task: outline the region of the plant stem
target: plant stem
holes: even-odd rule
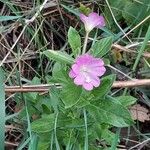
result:
[[[86,34],[83,47],[82,54],[85,54],[86,50],[87,44],[89,33],[90,32],[86,32]]]

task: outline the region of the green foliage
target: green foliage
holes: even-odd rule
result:
[[[111,75],[104,77],[101,81],[101,86],[99,86],[99,87],[94,89],[91,93],[95,96],[96,99],[106,96],[110,90],[113,83],[115,79],[115,75]]]
[[[74,60],[71,56],[66,53],[64,53],[60,51],[48,50],[47,50],[42,53],[45,55],[50,59],[60,62],[60,63],[71,64],[75,61]]]
[[[47,150],[49,148],[51,141],[51,135],[53,135],[52,132],[47,132],[45,133],[41,133],[37,135],[39,135],[39,139],[38,146],[37,150]],[[47,119],[47,121],[48,121],[48,120]]]
[[[70,45],[73,52],[74,56],[76,56],[81,53],[81,40],[80,36],[75,28],[71,27],[70,26],[68,33],[68,41]]]
[[[104,38],[100,40],[99,40],[96,42],[95,43],[92,47],[90,51],[93,55],[93,56],[98,57],[102,57],[107,54],[110,50],[112,45],[112,41],[113,41],[112,37],[106,37],[108,38]]]
[[[80,16],[80,13],[77,9],[71,8],[68,6],[61,4],[61,6],[69,12],[77,16]]]
[[[120,96],[115,98],[116,100],[117,101],[121,104],[126,107],[131,105],[135,103],[136,102],[136,98],[135,98],[131,96]]]
[[[125,3],[127,4],[125,5],[123,14],[122,14],[126,21],[128,25],[133,25],[131,24],[135,25],[142,21],[145,18],[150,14],[150,8],[149,10],[150,1],[148,0],[142,0],[139,2],[129,0]],[[147,26],[148,28],[148,23]]]
[[[31,92],[27,93],[24,94],[25,98],[26,99],[33,102],[34,104],[37,100],[38,93],[36,92],[29,93]],[[41,82],[39,78],[38,77],[34,77],[31,82],[32,85],[37,85],[41,84]]]
[[[59,90],[54,86],[55,87],[51,87],[50,94],[50,104],[52,107],[54,111],[54,112],[58,112],[58,109],[60,108],[58,108],[60,104]]]
[[[127,109],[120,104],[116,103],[116,102],[109,99],[99,99],[99,100],[94,103],[93,103],[88,106],[86,106],[86,107],[89,112],[97,122],[101,123],[105,123],[118,127],[123,127],[131,125],[133,123],[131,118],[130,115],[130,114]]]
[[[92,12],[92,10],[86,6],[81,3],[80,4],[79,11],[84,14],[87,15]]]
[[[62,89],[57,89],[53,86],[50,93],[50,104],[52,107],[52,113],[43,115],[40,118],[32,122],[32,130],[38,134],[40,138],[38,139],[40,140],[38,146],[39,150],[42,146],[43,150],[46,146],[46,150],[51,144],[55,150],[55,142],[51,141],[43,140],[41,134],[44,134],[50,138],[54,136],[54,128],[55,116],[56,116],[53,112],[58,112],[57,125],[56,123],[57,138],[59,145],[63,145],[69,147],[74,145],[77,148],[80,144],[80,148],[83,149],[85,144],[83,142],[85,138],[85,125],[83,113],[84,108],[87,112],[87,123],[86,121],[88,140],[89,144],[89,148],[96,149],[96,147],[92,144],[97,138],[104,139],[107,144],[111,144],[116,135],[109,130],[110,126],[123,127],[131,125],[133,122],[127,109],[126,106],[135,102],[135,98],[126,96],[122,97],[110,98],[112,97],[107,96],[109,92],[111,86],[115,78],[114,74],[103,78],[101,84],[101,88],[97,88],[98,91],[93,90],[92,92],[87,92],[81,89],[81,87],[74,85],[72,81],[64,78],[66,81],[62,83],[63,87]],[[126,102],[125,101],[126,98],[131,99]],[[80,137],[76,137],[76,133],[78,133]],[[60,73],[61,69],[58,69]],[[61,99],[63,102],[62,104]],[[63,73],[63,68],[62,71]]]
[[[124,7],[128,1],[129,0],[123,0],[125,1],[120,0],[116,0],[114,1],[108,0],[109,3],[113,12],[114,13],[116,18],[118,19],[116,20],[120,20],[122,18],[122,14]],[[111,14],[108,8],[106,6],[105,10],[106,8],[107,12],[105,12],[108,17],[108,19],[111,19]],[[113,21],[112,21],[108,23],[113,23]]]
[[[96,139],[104,139],[106,144],[111,144],[115,137],[115,134],[108,129],[113,126],[118,127],[125,127],[131,125],[133,122],[129,113],[127,107],[135,102],[135,99],[130,97],[128,102],[124,100],[129,97],[116,97],[114,98],[109,96],[110,89],[115,79],[115,75],[109,75],[102,78],[100,86],[96,88],[91,91],[86,91],[80,86],[75,85],[72,79],[68,75],[70,66],[75,60],[69,55],[63,52],[57,51],[48,50],[43,52],[47,57],[51,59],[56,61],[53,67],[52,72],[51,83],[60,83],[61,88],[57,89],[54,85],[50,90],[50,92],[46,99],[42,103],[41,100],[37,100],[38,105],[34,106],[40,110],[44,112],[40,118],[32,122],[32,131],[36,132],[39,136],[40,142],[39,140],[38,148],[46,149],[50,147],[55,149],[59,148],[63,145],[67,150],[74,147],[78,149],[83,149],[88,147],[90,149],[96,149],[98,148],[96,144],[94,145]],[[94,56],[98,57],[102,57],[108,53],[111,47],[112,43],[112,37],[108,37],[98,41],[93,45],[90,51]],[[78,33],[75,29],[71,27],[68,32],[68,39],[73,53],[75,57],[79,54],[81,47],[81,41],[80,37]],[[43,140],[41,135],[43,133],[47,136],[52,137],[52,141]],[[40,104],[45,107],[41,110]],[[50,111],[44,111],[46,107]]]
[[[79,100],[82,90],[82,88],[77,86],[73,83],[68,83],[67,85],[63,86],[63,88],[60,94],[61,94],[60,96],[65,105],[65,108],[67,108],[71,107],[76,104]]]
[[[101,138],[105,139],[108,144],[111,144],[115,136],[115,134],[109,130],[109,128],[107,126],[100,129],[101,134]]]
[[[29,145],[29,149],[36,150],[37,150],[38,142],[38,135],[35,133],[33,133],[32,136],[31,141]]]
[[[32,122],[31,126],[32,130],[33,131],[37,133],[41,133],[48,132],[52,131],[54,128],[54,121],[55,115],[54,114],[46,115],[46,114],[41,117],[42,118],[35,120],[37,121]]]
[[[24,120],[27,116],[28,129],[31,139],[29,144],[29,148],[35,148],[40,150],[55,149],[64,149],[68,150],[73,149],[90,149],[94,150],[99,149],[100,146],[97,144],[96,140],[100,141],[103,140],[105,145],[109,145],[111,148],[115,148],[119,140],[118,135],[109,130],[113,127],[127,127],[134,123],[128,110],[128,106],[134,104],[136,100],[134,97],[128,96],[123,96],[113,97],[109,95],[111,88],[116,77],[114,74],[108,75],[101,78],[99,87],[95,88],[91,91],[87,91],[80,86],[77,86],[69,76],[69,71],[77,56],[81,54],[81,38],[78,32],[74,27],[70,27],[68,33],[68,42],[72,50],[71,55],[68,54],[64,51],[47,50],[42,53],[49,59],[55,61],[52,65],[52,70],[49,75],[48,83],[54,83],[52,87],[50,88],[48,93],[41,94],[35,93],[27,93],[22,95],[26,101],[26,106],[19,115],[20,119]],[[113,40],[113,37],[109,37],[99,40],[95,39],[95,43],[93,42],[92,46],[89,51],[94,57],[99,58],[106,56],[109,52],[111,48]],[[110,2],[113,6],[118,5],[124,9],[124,5],[126,1],[122,2],[118,0],[114,2]],[[42,79],[35,77],[30,83],[36,85],[41,83]],[[88,14],[89,9],[81,5],[80,10],[86,14]],[[118,12],[118,17],[123,17],[122,12]],[[107,56],[105,58],[105,62],[110,63]],[[65,6],[66,9],[72,12],[72,10]],[[27,144],[28,139],[23,143]],[[30,126],[30,119],[31,121],[31,129]],[[106,28],[105,31],[109,31]],[[114,12],[117,13],[117,10]],[[56,85],[59,83],[59,86]],[[72,54],[74,57],[73,59]]]
[[[64,70],[66,70],[66,66],[60,63],[56,62],[53,67],[52,74],[52,79],[50,79],[56,81],[54,82],[67,83],[68,81],[68,75],[66,71]]]
[[[115,136],[113,140],[112,141],[110,150],[114,150],[117,149],[118,142],[119,140],[120,128],[119,129],[118,128]]]
[[[149,10],[150,1],[148,0],[134,1],[130,0],[126,0],[122,1],[123,0],[119,0],[111,1],[113,0],[108,0],[109,3],[113,13],[115,17],[118,22],[123,20],[124,19],[127,24],[131,27],[135,26],[139,23],[150,14],[150,8]],[[115,30],[119,27],[116,26],[111,14],[108,8],[106,6],[105,10],[105,14],[108,21],[108,26],[113,29],[111,30]],[[146,29],[147,30],[149,23],[148,21],[141,27],[144,33],[145,33]],[[140,30],[136,30],[133,32],[138,31]]]
[[[63,87],[61,91],[60,92],[60,97],[65,105],[65,108],[68,108],[76,104],[78,101],[80,97],[82,90],[82,88],[75,85],[71,79],[69,77],[66,71],[60,67],[62,65],[58,63],[56,64],[55,65],[53,71],[54,80],[62,83]]]
[[[69,147],[68,140],[70,140],[70,143],[75,142],[76,137],[74,133],[79,132],[80,136],[78,143],[81,147],[82,150],[84,146],[82,142],[84,138],[84,130],[85,126],[82,114],[82,110],[80,113],[80,109],[84,108],[88,111],[87,120],[87,130],[89,137],[90,143],[94,141],[98,136],[97,132],[93,132],[93,127],[102,124],[115,125],[113,126],[122,127],[127,126],[132,122],[130,119],[130,115],[127,110],[120,101],[119,98],[120,97],[116,98],[116,102],[109,99],[104,99],[104,95],[106,97],[115,78],[114,75],[107,76],[102,79],[100,88],[97,88],[98,92],[94,90],[91,92],[87,92],[83,90],[79,87],[73,84],[70,78],[69,80],[67,75],[63,75],[67,70],[61,68],[58,62],[55,70],[53,75],[58,75],[54,78],[60,80],[60,77],[63,76],[63,89],[57,89],[54,87],[52,87],[49,97],[46,101],[42,103],[53,111],[48,114],[44,113],[40,118],[32,122],[31,127],[32,127],[32,131],[36,132],[39,136],[38,149],[42,148],[43,149],[47,149],[51,144],[55,147],[52,141],[43,140],[41,134],[44,134],[49,138],[53,136],[54,125],[55,119],[55,114],[52,112],[59,112],[57,124],[57,137],[59,144],[62,143]],[[106,143],[110,144],[114,136],[114,134],[109,131],[109,126],[107,126],[101,130],[101,134],[99,138],[105,139]],[[89,148],[94,146],[89,144]],[[73,136],[70,139],[70,134]],[[63,102],[62,104],[61,99]],[[62,132],[63,129],[63,134]],[[77,140],[76,143],[77,145]]]
[[[38,145],[38,149],[36,150],[47,150],[49,148],[50,142],[46,142],[41,139],[40,138]],[[49,138],[48,136],[47,138]]]

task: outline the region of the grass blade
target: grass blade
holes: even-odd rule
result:
[[[38,144],[38,136],[35,132],[35,134],[32,134],[32,138],[31,138],[29,146],[29,150],[37,150]]]
[[[0,112],[1,116],[0,123],[0,150],[4,150],[4,146],[5,136],[5,97],[4,82],[4,74],[2,68],[0,68],[0,86],[1,84],[0,89],[0,99],[1,97],[0,104],[1,107]]]
[[[0,16],[0,21],[7,21],[17,19],[23,17],[21,16]]]
[[[21,144],[17,150],[21,150],[26,147],[26,146],[30,141],[31,140],[30,137],[28,139],[24,141],[25,142]]]
[[[88,137],[87,124],[87,116],[85,108],[84,110],[84,115],[85,129],[85,141],[84,150],[88,150]]]
[[[144,51],[149,39],[150,39],[150,25],[147,31],[146,35],[144,39],[144,41],[138,53],[138,55],[133,66],[133,71],[135,71],[139,62],[142,55]]]
[[[112,142],[110,150],[116,150],[119,139],[120,132],[120,128],[119,128],[116,133],[115,137]]]
[[[56,128],[57,130],[57,125],[58,113],[56,113],[55,122],[54,129],[55,141],[56,146],[56,150],[60,150],[60,147],[57,139]]]

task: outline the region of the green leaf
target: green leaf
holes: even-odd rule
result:
[[[38,94],[37,92],[27,92],[29,93],[24,93],[25,97],[27,100],[27,101],[31,101],[35,103],[36,103]],[[41,84],[41,80],[37,77],[34,77],[31,82],[31,85],[37,85]]]
[[[101,124],[97,123],[95,126],[94,130],[96,133],[98,137],[98,138],[102,139],[101,138],[105,140],[107,143],[108,144],[110,145],[112,142],[115,136],[115,134],[109,130],[110,126],[111,125],[105,124]]]
[[[122,1],[123,0],[119,0],[111,1],[113,0],[108,0],[109,3],[113,12],[113,15],[114,13],[117,20],[123,19],[122,18],[122,11],[124,8],[124,7],[126,4],[128,0]],[[109,20],[109,24],[112,25],[114,22],[113,18],[108,7],[105,8],[105,13],[103,14],[106,14],[106,18]]]
[[[126,107],[131,105],[135,103],[137,99],[131,96],[118,96],[120,97],[115,97],[116,101],[117,101],[121,104]]]
[[[115,150],[116,149],[117,150],[117,146],[119,142],[119,140],[120,130],[122,129],[118,128],[116,132],[116,134],[113,140],[112,141],[110,150]]]
[[[99,98],[103,97],[107,94],[108,94],[115,79],[115,75],[111,75],[107,76],[103,78],[102,77],[101,83],[99,87],[94,89],[91,93],[96,97],[94,98]]]
[[[132,122],[133,124],[133,122],[130,115],[129,111],[124,107],[120,104],[116,103],[116,102],[109,99],[100,99],[97,103],[93,104],[95,103],[86,106],[86,108],[96,121],[100,123],[105,123],[118,127],[125,127],[131,125]]]
[[[37,150],[47,150],[49,147],[51,142],[52,142],[54,141],[51,141],[52,133],[53,132],[45,132],[47,133],[42,133],[38,134],[39,136],[38,146]]]
[[[53,60],[56,61],[60,62],[61,63],[70,64],[70,65],[74,63],[74,60],[71,56],[64,52],[51,50],[47,50],[42,53],[45,54],[48,58]]]
[[[56,87],[51,87],[50,92],[50,101],[52,108],[53,106],[54,112],[58,112],[59,101],[60,101],[58,90]]]
[[[68,41],[70,45],[74,55],[75,56],[79,54],[80,54],[81,48],[81,40],[80,36],[76,30],[77,29],[75,29],[72,27],[70,27],[68,33]]]
[[[79,100],[76,104],[75,106],[78,108],[82,108],[85,107],[85,106],[90,104],[90,103],[87,99],[82,96],[79,98]]]
[[[104,64],[106,65],[110,65],[110,60],[106,58],[103,58]]]
[[[71,107],[76,104],[79,100],[82,90],[82,88],[78,86],[76,86],[72,81],[72,83],[70,82],[69,84],[65,85],[62,89],[61,94],[61,98],[64,104],[65,104],[65,108],[67,108]]]
[[[95,43],[92,47],[90,51],[91,51],[92,54],[96,57],[103,57],[105,55],[110,51],[113,40],[112,37],[106,37],[108,38],[104,38],[96,42]]]
[[[50,142],[51,141],[47,142],[43,141],[40,140],[38,144],[38,149],[36,150],[47,150],[49,148]],[[50,138],[49,136],[48,138]]]
[[[0,21],[7,21],[17,19],[23,17],[21,16],[0,16]]]
[[[69,78],[68,71],[64,70],[64,67],[61,67],[61,66],[60,62],[59,64],[57,63],[54,70],[53,71],[53,78],[57,81],[61,82],[62,84],[62,90],[60,92],[60,97],[64,104],[65,104],[65,108],[67,108],[71,107],[77,103],[79,101],[82,90],[83,89],[79,86],[77,86],[73,83],[72,79]]]
[[[124,11],[122,13],[123,17],[124,17],[127,24],[129,25],[131,24],[135,26],[136,25],[139,23],[150,14],[150,8],[149,10],[150,1],[148,0],[141,0],[141,3],[139,3],[135,1],[127,1],[125,6],[124,4]],[[149,26],[149,23],[148,21],[143,24],[146,28],[146,31],[148,26]]]
[[[70,81],[71,80],[68,75],[69,71],[64,70],[67,69],[64,67],[67,67],[63,64],[56,62],[53,67],[52,74],[52,80],[55,80],[53,81],[67,84],[69,80]]]
[[[61,6],[69,12],[75,15],[76,16],[80,16],[80,12],[76,9],[72,7],[69,7],[65,5],[61,4]]]
[[[55,116],[54,114],[49,114],[51,115],[43,115],[42,118],[38,119],[33,122],[32,122],[31,126],[32,130],[33,131],[37,133],[51,132],[49,131],[53,130],[54,126]]]
[[[58,118],[57,127],[61,128],[59,129],[63,129],[74,128],[72,129],[78,128],[85,127],[84,120],[80,118],[70,117],[69,115],[65,114],[61,115],[63,114],[59,114]]]
[[[119,22],[123,20],[127,23],[130,28],[133,26],[135,26],[147,17],[150,13],[149,4],[150,6],[150,1],[148,0],[143,0],[137,1],[127,0],[121,1],[123,0],[108,0],[110,6],[114,15],[118,22]],[[113,30],[120,31],[117,29],[119,29],[116,25],[111,14],[109,10],[110,9],[106,7],[104,11],[105,16],[107,19],[107,26],[110,26],[107,28],[111,28]],[[133,32],[137,33],[138,35],[141,31],[145,33],[149,25],[149,21],[148,20],[144,22],[144,24],[138,28],[136,28]]]
[[[5,94],[4,79],[4,73],[1,67],[0,68],[0,99],[1,97],[0,101],[0,105],[1,107],[0,112],[1,116],[0,121],[0,149],[3,150],[4,150],[5,144],[4,145],[5,137]]]

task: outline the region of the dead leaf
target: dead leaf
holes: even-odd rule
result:
[[[150,117],[149,110],[139,104],[137,104],[133,106],[130,108],[131,115],[133,119],[134,120],[138,120],[142,122],[149,121],[150,119]]]
[[[113,49],[112,52],[113,50],[112,56],[113,54],[113,58],[115,62],[121,62],[122,60],[122,56],[119,50]]]

